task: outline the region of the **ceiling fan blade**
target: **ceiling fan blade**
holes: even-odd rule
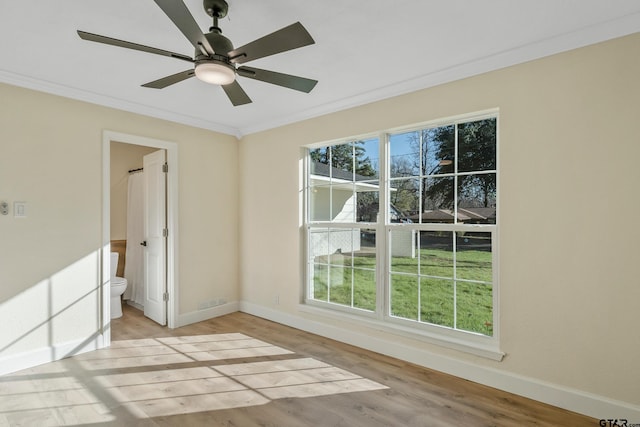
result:
[[[195,71],[193,69],[189,69],[154,81],[141,85],[145,87],[157,89],[161,89],[171,85],[182,81],[192,77],[195,75]]]
[[[242,88],[237,81],[234,80],[232,83],[226,85],[222,85],[222,87],[228,97],[234,106],[244,105],[252,102],[246,93]]]
[[[241,76],[265,82],[308,93],[314,88],[319,81],[297,76],[266,70],[250,67],[242,66],[244,67],[239,67],[237,71]]]
[[[78,30],[77,32],[80,37],[85,40],[121,47],[146,52],[171,57],[191,62],[195,62],[192,58],[187,56],[172,52],[143,45],[103,36]]]
[[[299,21],[289,26],[283,28],[229,52],[228,55],[232,62],[240,64],[260,58],[313,44],[316,43],[311,36]]]
[[[164,12],[192,44],[196,49],[207,55],[212,55],[214,51],[190,12],[182,0],[153,0]]]

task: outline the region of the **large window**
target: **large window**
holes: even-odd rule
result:
[[[307,161],[307,287],[306,300],[308,304],[357,313],[375,318],[390,325],[397,325],[437,334],[495,338],[497,313],[496,249],[497,241],[497,116],[493,113],[435,123],[395,132],[385,132],[374,138],[355,140],[310,149]]]

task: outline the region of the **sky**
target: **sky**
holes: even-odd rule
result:
[[[390,153],[392,158],[403,156],[409,156],[407,157],[416,156],[411,145],[411,140],[410,136],[416,133],[414,130],[413,132],[408,132],[396,134],[392,134],[390,138]],[[379,165],[379,143],[378,138],[365,139],[363,147],[366,149],[366,156],[370,159],[372,164],[377,169]]]

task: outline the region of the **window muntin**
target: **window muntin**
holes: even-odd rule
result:
[[[462,232],[425,230],[424,226],[414,227],[403,226],[390,228],[390,257],[389,280],[391,286],[390,293],[390,317],[411,320],[491,336],[493,327],[493,281],[491,232]]]
[[[377,231],[360,224],[377,222],[380,202],[379,163],[378,159],[379,147],[378,137],[342,143],[310,150],[309,157],[308,191],[309,221],[311,225],[308,229],[308,299],[337,306],[373,312],[376,307],[376,279],[378,262],[375,247]]]
[[[497,175],[497,120],[495,115],[387,134],[388,147],[378,147],[378,138],[333,145],[311,150],[308,191],[330,190],[329,202],[343,208],[345,185],[349,185],[352,208],[348,216],[334,206],[324,215],[309,215],[309,237],[316,226],[326,226],[330,241],[330,225],[339,225],[342,233],[346,225],[352,225],[351,233],[372,242],[366,263],[357,265],[354,260],[360,259],[358,250],[326,254],[327,263],[311,261],[307,301],[325,303],[331,306],[363,309],[376,314],[379,319],[420,328],[444,327],[453,331],[470,332],[477,336],[494,337],[496,297],[495,286]],[[314,156],[328,162],[330,174],[324,187],[314,184]],[[388,216],[377,215],[383,190]],[[364,178],[357,172],[370,168],[374,172]],[[314,214],[313,195],[310,195],[310,214]],[[362,222],[368,223],[370,228],[358,228]],[[379,148],[381,162],[373,154]],[[342,161],[350,151],[350,163]],[[383,247],[378,250],[375,245],[376,239]],[[379,167],[386,171],[381,178]],[[376,278],[384,282],[377,287]]]
[[[378,138],[370,138],[313,149],[309,153],[309,172],[308,176],[309,186],[309,220],[313,222],[327,222],[344,223],[371,222],[377,221],[379,205],[379,183]]]
[[[310,253],[309,272],[310,281],[309,293],[310,299],[363,310],[374,311],[376,304],[376,266],[377,262],[375,249],[376,233],[375,229],[361,228],[336,228],[310,227],[309,232]]]
[[[389,224],[390,257],[388,283],[389,317],[401,320],[407,320],[492,336],[494,320],[493,285],[493,236],[496,230],[496,187],[497,181],[496,160],[497,122],[495,116],[389,135],[390,155],[389,174],[390,188],[390,200],[399,199],[403,207],[410,206],[415,210],[407,214],[411,222],[400,227]],[[403,191],[402,197],[391,193]]]
[[[440,223],[447,222],[451,216],[453,222],[467,223],[469,217],[457,208],[468,208],[495,207],[496,193],[496,118],[485,119],[459,123],[452,125],[431,127],[415,131],[397,133],[389,135],[390,156],[389,163],[390,188],[401,189],[399,194],[391,195],[391,199],[400,199],[403,207],[411,208],[410,217],[416,223]]]

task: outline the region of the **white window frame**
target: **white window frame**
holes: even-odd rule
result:
[[[311,186],[309,182],[310,160],[309,151],[315,148],[324,148],[337,145],[352,143],[359,140],[378,139],[379,150],[383,144],[380,133],[370,133],[313,145],[306,147],[304,162],[304,219],[305,237],[304,246],[305,250],[304,265],[304,301],[306,305],[337,312],[356,314],[365,318],[377,318],[381,307],[378,296],[380,291],[379,287],[380,263],[381,257],[380,246],[376,243],[376,258],[375,275],[378,288],[376,292],[376,309],[372,311],[314,299],[310,297],[310,264],[308,255],[310,252],[310,228],[345,229],[373,229],[376,233],[376,240],[380,237],[383,230],[380,214],[377,222],[358,222],[356,217],[352,222],[310,221],[311,201],[309,195]],[[382,182],[380,177],[372,178],[371,181],[379,181],[379,205],[382,205],[383,188],[380,184]],[[379,168],[381,169],[384,163],[380,163]],[[330,212],[334,209],[330,206],[329,210]],[[330,195],[330,205],[331,203],[332,194]]]
[[[500,163],[499,154],[499,112],[498,108],[425,122],[399,128],[387,129],[375,134],[369,134],[313,144],[307,147],[304,163],[304,257],[304,270],[303,303],[300,307],[301,311],[369,327],[396,335],[420,340],[499,361],[505,356],[500,349],[499,244]],[[387,207],[390,194],[391,182],[389,171],[390,148],[389,135],[405,132],[417,131],[427,128],[470,122],[489,118],[496,118],[496,221],[496,225],[452,224],[409,224],[391,223]],[[391,247],[389,238],[391,231],[401,229],[459,231],[491,231],[492,240],[492,297],[493,331],[491,336],[451,328],[428,323],[399,318],[390,315],[390,275]],[[380,211],[377,222],[332,223],[330,222],[310,222],[309,177],[310,166],[308,150],[375,137],[379,140],[379,181],[380,185],[379,200]],[[376,310],[372,312],[323,301],[314,300],[309,294],[310,284],[310,266],[309,229],[318,227],[323,228],[361,228],[374,229],[376,233]],[[457,185],[453,196],[457,199]]]

